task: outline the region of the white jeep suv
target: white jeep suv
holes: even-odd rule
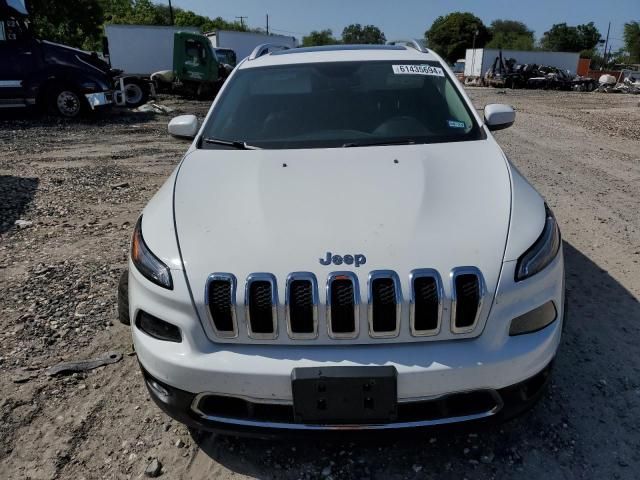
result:
[[[274,51],[262,47],[238,65],[218,95],[201,127],[194,116],[181,116],[171,121],[169,132],[195,139],[177,168],[145,208],[134,230],[128,274],[121,286],[121,320],[130,322],[136,351],[151,396],[162,409],[181,422],[204,430],[273,433],[304,430],[395,429],[428,426],[512,415],[531,405],[541,394],[560,341],[564,309],[564,271],[560,232],[550,208],[505,156],[490,131],[511,126],[516,115],[508,105],[489,105],[480,116],[445,62],[434,53],[402,45],[321,47]]]

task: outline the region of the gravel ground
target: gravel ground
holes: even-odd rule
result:
[[[147,397],[132,349],[128,330],[116,321],[115,294],[118,276],[124,267],[131,228],[143,206],[175,166],[188,144],[166,135],[166,116],[118,111],[80,122],[30,116],[0,118],[0,417],[0,479],[49,479],[140,478],[148,467],[165,478],[333,478],[410,479],[414,478],[525,479],[604,478],[637,479],[640,475],[640,302],[640,109],[637,96],[473,89],[469,92],[478,107],[494,102],[514,104],[519,114],[515,127],[496,135],[514,163],[545,196],[559,219],[564,236],[570,315],[550,389],[534,410],[509,423],[490,428],[427,432],[392,440],[379,436],[363,440],[325,443],[298,441],[269,442],[192,433],[160,412]],[[48,378],[44,369],[61,361],[92,358],[110,351],[123,352],[123,361],[85,373]],[[163,98],[178,113],[206,113],[207,103]]]

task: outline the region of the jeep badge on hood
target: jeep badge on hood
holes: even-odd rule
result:
[[[332,264],[335,265],[355,265],[355,267],[359,267],[362,265],[366,264],[366,259],[365,255],[361,254],[356,254],[352,255],[348,254],[343,256],[338,255],[334,255],[333,256],[331,252],[327,252],[325,258],[320,258],[319,261],[321,265],[327,266]]]

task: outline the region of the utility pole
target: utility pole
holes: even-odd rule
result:
[[[244,27],[244,20],[248,18],[247,16],[236,16],[235,18],[240,20],[241,26],[243,29]]]
[[[266,32],[268,36],[270,34],[269,27],[269,14],[266,14]]]
[[[174,24],[174,20],[173,11],[172,7],[171,0],[168,1],[169,7],[170,21],[170,25],[173,26]]]
[[[607,34],[605,42],[604,51],[604,58],[603,60],[604,66],[606,69],[607,61],[607,49],[609,40],[610,28],[611,22],[609,22],[608,27]]]

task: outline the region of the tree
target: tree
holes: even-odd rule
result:
[[[527,27],[524,23],[512,20],[494,20],[489,28],[492,38],[490,42],[486,44],[486,48],[499,48],[515,50],[534,50],[534,32]]]
[[[154,3],[150,0],[66,0],[62,2],[58,0],[31,0],[29,4],[31,13],[30,17],[34,31],[38,37],[72,46],[89,50],[99,50],[101,43],[103,23],[154,25],[170,25],[170,16],[168,6]],[[248,31],[250,30],[238,22],[229,22],[219,17],[214,19],[178,8],[174,8],[174,24],[178,26],[191,26],[198,27],[204,32],[218,29]]]
[[[33,30],[39,38],[61,43],[79,48],[94,48],[101,34],[101,26],[104,20],[104,12],[99,0],[68,0],[61,2],[54,0],[30,0],[30,18]]]
[[[588,24],[577,25],[576,30],[577,28],[578,35],[582,50],[593,50],[597,46],[601,39],[601,35],[599,31],[595,26],[593,22],[589,22]]]
[[[220,17],[213,19],[200,15],[188,10],[176,9],[174,11],[175,25],[180,26],[192,26],[199,27],[204,32],[208,32],[220,29],[221,30],[248,31],[248,28],[239,22],[230,22],[226,21]]]
[[[134,0],[130,21],[131,24],[146,25],[168,25],[169,23],[155,4],[154,4],[149,0]]]
[[[565,23],[558,24],[554,24],[549,31],[545,32],[541,40],[541,45],[544,50],[576,52],[593,51],[602,37],[592,21],[591,23],[575,26],[569,26]]]
[[[633,21],[625,24],[623,38],[624,36],[625,49],[629,55],[630,63],[640,63],[640,22],[636,21]]]
[[[333,37],[333,33],[331,29],[326,29],[321,31],[312,31],[308,36],[304,36],[302,40],[302,46],[306,47],[311,46],[333,45],[339,42]]]
[[[455,12],[445,16],[441,16],[436,19],[429,30],[425,32],[425,38],[429,47],[441,55],[450,62],[454,61],[465,56],[466,49],[472,47],[475,34],[475,47],[482,47],[487,43],[490,38],[490,32],[479,18],[472,14],[467,12]]]
[[[170,25],[170,13],[167,5],[156,4],[148,0],[101,0],[105,13],[105,19],[107,23],[122,24],[165,25]],[[179,26],[190,26],[200,28],[203,32],[212,31],[217,29],[241,31],[250,31],[247,27],[236,21],[229,22],[219,17],[213,19],[209,17],[197,14],[192,11],[174,7],[174,25]]]
[[[378,27],[371,25],[367,25],[363,27],[359,24],[353,24],[344,28],[342,35],[342,42],[345,44],[386,44],[386,38],[383,32]]]
[[[132,0],[99,0],[104,13],[104,20],[108,23],[121,23],[123,19],[129,19],[133,10],[133,5]]]

